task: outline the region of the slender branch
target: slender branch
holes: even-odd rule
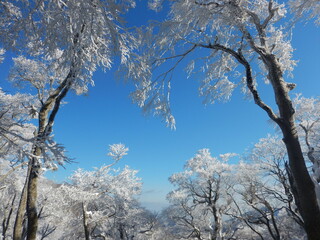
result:
[[[72,84],[72,79],[74,79],[74,77],[72,73],[72,71],[70,71],[70,76],[68,75],[71,79],[69,80],[64,88],[59,95],[55,100],[53,109],[50,114],[47,125],[45,130],[45,134],[48,136],[52,132],[52,128],[56,115],[58,112],[59,111],[61,102],[68,92],[69,91]]]
[[[269,23],[272,18],[274,17],[275,13],[278,9],[279,8],[274,8],[274,9],[272,8],[273,4],[273,2],[274,1],[270,0],[268,7],[269,14],[267,18],[264,21],[261,26],[262,26],[263,29],[265,29]]]
[[[312,148],[309,141],[309,130],[313,127],[316,122],[313,122],[311,126],[310,126],[308,130],[304,125],[300,123],[299,125],[303,130],[305,133],[305,142],[308,148],[308,154],[307,154],[310,161],[314,164],[316,162],[316,158],[313,156],[314,150],[313,146]]]
[[[2,182],[5,178],[9,177],[7,176],[9,175],[17,169],[28,164],[28,162],[24,162],[14,167],[10,170],[4,175],[3,174],[0,178],[0,182]]]
[[[151,86],[161,78],[162,78],[163,83],[167,77],[169,73],[172,73],[180,62],[191,52],[198,46],[196,44],[191,47],[193,48],[191,48],[182,54],[177,55],[165,58],[155,60],[153,64],[157,61],[166,60],[177,58],[179,58],[172,67],[165,72],[161,74],[152,82],[146,87],[143,89],[145,89]]]
[[[237,216],[233,214],[228,214],[231,215],[233,217],[234,217],[241,220],[255,233],[262,239],[260,240],[264,240],[264,239],[261,233],[258,232],[250,223],[246,217],[244,217],[240,207],[233,197],[228,193],[228,194],[231,198],[235,205],[240,215],[241,216]]]
[[[258,106],[264,110],[272,120],[281,125],[280,118],[273,112],[272,108],[263,102],[254,83],[252,75],[251,67],[249,63],[242,54],[241,49],[238,49],[238,52],[232,49],[216,43],[217,44],[211,44],[209,43],[208,45],[200,44],[196,45],[198,46],[206,48],[220,50],[231,55],[241,64],[245,67],[246,71],[246,80],[247,86],[252,94],[255,102]]]
[[[176,55],[168,57],[156,59],[152,64],[152,65],[159,61],[162,61],[176,58],[180,57],[184,57],[183,58],[195,49],[198,46],[195,44],[191,47],[193,48],[191,48],[185,52],[181,54]]]
[[[218,7],[222,5],[221,4],[214,2],[205,3],[201,3],[197,1],[195,1],[195,4],[201,6],[209,6],[214,5],[214,7]]]
[[[28,139],[25,138],[20,135],[17,134],[11,131],[9,131],[5,129],[1,126],[0,125],[0,130],[1,130],[0,134],[1,136],[6,138],[6,139],[14,144],[14,141],[8,138],[6,135],[1,133],[2,132],[6,133],[15,137],[25,142],[31,142],[35,139],[34,138]]]

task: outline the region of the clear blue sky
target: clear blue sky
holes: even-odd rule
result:
[[[133,89],[131,85],[115,80],[114,72],[118,66],[114,66],[112,70],[106,73],[98,72],[94,75],[95,87],[90,88],[88,96],[77,96],[73,93],[68,95],[66,100],[68,104],[64,105],[57,117],[54,129],[55,138],[67,148],[69,156],[75,158],[76,163],[65,165],[66,169],[59,169],[56,173],[49,174],[50,178],[62,181],[76,169],[80,167],[91,171],[94,166],[98,167],[111,160],[106,156],[109,144],[118,143],[124,143],[129,149],[129,154],[119,163],[118,168],[127,165],[140,171],[138,175],[143,181],[143,193],[140,198],[144,205],[156,210],[165,205],[165,196],[172,187],[168,181],[168,177],[174,173],[182,170],[186,160],[190,159],[200,148],[210,148],[213,155],[229,152],[242,154],[261,138],[274,131],[265,113],[251,102],[244,99],[242,95],[237,91],[230,102],[204,106],[202,100],[198,95],[198,79],[193,78],[187,79],[182,71],[175,71],[176,80],[173,84],[172,95],[172,111],[176,119],[177,129],[173,131],[165,126],[161,119],[151,116],[144,116],[140,109],[132,103],[129,94]],[[294,58],[299,61],[294,74],[294,78],[288,81],[298,83],[293,93],[303,93],[304,97],[318,96],[320,92],[320,30],[311,24],[298,24],[293,33]],[[131,26],[143,24],[149,19],[162,18],[163,14],[146,10],[146,1],[137,1],[137,8],[131,11],[128,16],[128,21]],[[7,65],[2,63],[0,77],[4,82]],[[5,82],[1,85],[5,90],[10,88]],[[272,101],[272,95],[265,94],[268,99]]]

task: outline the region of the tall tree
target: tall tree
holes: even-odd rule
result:
[[[108,155],[112,157],[114,161],[113,163],[97,168],[93,171],[87,171],[79,169],[70,177],[74,186],[84,192],[88,192],[86,198],[82,198],[83,226],[86,239],[90,239],[93,236],[97,235],[110,236],[115,239],[127,239],[125,235],[129,234],[130,229],[127,225],[129,221],[141,211],[141,208],[134,206],[136,202],[135,196],[137,196],[141,191],[142,184],[136,175],[138,171],[130,169],[127,165],[122,171],[110,168],[119,161],[123,156],[127,154],[128,149],[122,144],[114,144],[110,146]],[[75,194],[74,198],[77,198],[77,194]],[[91,193],[91,198],[87,197]],[[89,215],[91,216],[89,220]]]
[[[295,111],[289,93],[296,85],[285,80],[291,73],[295,65],[292,55],[293,50],[290,41],[290,35],[286,33],[282,24],[287,10],[284,5],[272,0],[252,0],[248,1],[236,0],[173,0],[170,8],[170,12],[167,19],[159,24],[155,24],[147,29],[147,34],[141,34],[145,43],[149,48],[142,48],[145,55],[134,62],[128,63],[128,75],[136,80],[137,89],[132,95],[134,100],[143,108],[153,108],[156,114],[162,115],[169,124],[174,125],[174,119],[170,110],[169,98],[171,86],[172,74],[178,64],[187,58],[194,56],[187,67],[187,71],[191,73],[199,69],[206,74],[200,85],[200,95],[204,96],[207,103],[212,103],[218,100],[228,100],[236,86],[242,86],[244,91],[252,97],[254,101],[281,129],[289,160],[289,167],[292,178],[291,184],[296,190],[295,199],[304,222],[309,239],[320,239],[320,212],[316,197],[315,186],[308,172],[298,136],[294,116]],[[268,105],[257,85],[260,81],[270,84],[275,101],[275,107]],[[152,73],[160,64],[171,63],[166,71],[152,78]],[[163,1],[155,0],[152,5],[156,7]]]
[[[73,0],[63,1],[35,1],[17,1],[1,3],[1,11],[8,16],[14,16],[8,20],[1,18],[1,26],[11,35],[21,37],[10,43],[1,41],[11,47],[18,43],[21,53],[28,57],[19,57],[15,59],[15,66],[11,73],[11,79],[19,85],[26,83],[30,84],[37,93],[38,103],[34,105],[34,113],[38,121],[37,131],[35,131],[34,144],[30,154],[29,161],[28,175],[22,197],[26,196],[26,208],[28,219],[27,239],[36,239],[38,217],[36,204],[38,179],[42,168],[47,166],[51,167],[55,166],[55,162],[62,165],[66,158],[63,153],[63,148],[54,142],[52,136],[53,125],[62,101],[69,91],[73,90],[78,94],[88,91],[88,85],[93,85],[92,75],[98,66],[107,69],[111,67],[113,56],[119,55],[123,64],[133,46],[131,37],[122,26],[122,15],[129,9],[135,6],[135,2],[131,0],[101,0],[92,1],[87,0],[77,1]],[[14,239],[21,239],[21,225],[17,230]],[[24,201],[20,201],[23,206]]]
[[[25,171],[21,167],[21,163],[17,166],[11,166],[15,163],[13,163],[1,156],[0,159],[0,200],[2,204],[0,205],[1,227],[0,232],[2,236],[2,239],[11,239],[10,235],[12,236],[13,225],[14,221],[14,214],[16,213],[18,198],[19,195],[23,186],[25,175]],[[10,159],[10,155],[6,157]]]
[[[224,239],[226,233],[222,229],[228,229],[224,226],[223,217],[231,202],[227,194],[228,190],[231,186],[231,173],[232,167],[227,162],[235,154],[224,154],[217,158],[211,156],[209,149],[202,149],[191,159],[186,163],[184,172],[173,174],[170,178],[170,182],[177,188],[168,194],[168,200],[173,204],[169,214],[176,224],[182,226],[182,233],[177,232],[176,235],[185,238],[193,238],[201,240],[207,239],[214,240]]]
[[[247,238],[252,235],[259,239],[292,239],[293,237],[302,238],[306,236],[302,219],[298,212],[293,200],[293,194],[290,188],[288,176],[285,167],[285,163],[287,160],[287,156],[284,145],[280,138],[268,135],[268,137],[260,139],[248,156],[249,163],[240,162],[237,166],[236,183],[233,194],[230,190],[233,201],[233,206],[227,214],[240,220],[243,229],[237,232],[240,237],[243,233],[247,233]]]
[[[11,172],[25,164],[24,160],[32,156],[32,147],[34,140],[34,132],[36,128],[33,124],[29,123],[30,117],[30,110],[35,99],[31,95],[18,93],[13,95],[4,93],[0,88],[0,105],[1,109],[0,126],[0,140],[1,144],[0,151],[0,159],[11,159],[14,163],[18,165],[0,177],[0,183],[8,177]],[[22,229],[24,213],[23,208],[22,209],[21,214],[17,214],[17,222],[22,234]],[[26,203],[26,196],[24,193],[21,198],[20,203]]]

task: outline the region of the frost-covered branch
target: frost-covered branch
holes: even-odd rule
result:
[[[290,3],[289,4],[293,13],[294,13],[297,19],[301,19],[301,18],[305,17],[308,19],[315,19],[316,24],[320,24],[320,1],[318,0],[292,0],[288,2]]]
[[[11,168],[6,174],[2,175],[0,175],[0,182],[2,182],[4,180],[12,173],[16,170],[19,169],[24,166],[27,165],[28,162],[24,162],[20,164]]]
[[[206,45],[200,44],[199,46],[206,48],[214,49],[216,50],[220,50],[227,53],[231,55],[241,64],[245,67],[246,73],[246,80],[247,86],[250,91],[251,92],[254,99],[255,103],[265,111],[266,111],[269,117],[276,122],[279,122],[279,118],[273,111],[270,106],[269,106],[263,102],[255,85],[253,80],[252,71],[250,63],[246,60],[242,53],[241,49],[238,49],[238,52],[234,51],[234,50],[219,44],[210,44]]]

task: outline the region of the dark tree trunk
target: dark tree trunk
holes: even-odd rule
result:
[[[83,220],[83,224],[85,236],[85,240],[90,240],[90,234],[88,225],[87,216],[84,203],[82,203],[82,210]]]
[[[27,194],[27,206],[26,208],[28,220],[27,233],[27,240],[36,240],[38,224],[37,201],[37,191],[40,166],[39,158],[41,157],[43,153],[40,144],[44,141],[46,141],[48,136],[52,133],[52,127],[54,123],[55,117],[59,110],[61,101],[66,95],[70,89],[74,75],[71,70],[65,79],[48,98],[41,108],[39,114],[39,123],[38,132],[36,136],[36,143],[34,147],[33,153],[34,157],[31,158],[29,164],[30,170],[30,174],[28,175]]]
[[[14,209],[14,205],[16,197],[16,194],[14,194],[13,198],[11,200],[7,205],[8,212],[5,212],[4,217],[3,215],[2,228],[2,240],[4,240],[6,239],[6,235],[10,222],[11,217]]]
[[[221,221],[220,216],[218,216],[218,210],[215,205],[216,204],[215,202],[213,207],[212,205],[214,220],[214,225],[215,223],[213,230],[211,238],[211,240],[217,240],[219,235],[220,238]]]
[[[307,169],[298,138],[294,125],[292,125],[282,130],[284,136],[283,140],[286,146],[289,158],[289,165],[291,172],[293,176],[294,184],[297,191],[296,202],[304,222],[304,227],[307,233],[309,240],[320,240],[320,213],[315,190],[315,187]]]
[[[289,161],[289,167],[292,174],[293,181],[290,181],[291,189],[297,194],[294,194],[295,201],[304,222],[304,230],[305,228],[309,240],[320,240],[320,211],[316,195],[315,186],[307,169],[303,155],[296,128],[294,116],[295,112],[290,98],[288,94],[289,90],[286,83],[283,79],[281,67],[275,55],[271,54],[267,54],[263,51],[257,50],[268,71],[268,78],[271,82],[274,93],[276,104],[277,104],[280,116],[278,116],[273,112],[271,108],[262,101],[254,84],[250,64],[244,57],[241,52],[242,51],[237,52],[218,45],[216,48],[232,54],[246,69],[246,75],[247,85],[253,96],[256,104],[265,111],[268,115],[280,128],[282,132],[285,145],[287,150]]]
[[[231,55],[241,64],[245,67],[246,73],[246,80],[247,86],[251,93],[256,104],[267,113],[270,118],[280,127],[283,135],[283,140],[286,146],[289,160],[289,165],[293,181],[290,181],[291,189],[297,193],[293,196],[303,220],[305,229],[309,240],[320,240],[320,208],[317,201],[315,185],[307,169],[299,141],[294,118],[294,111],[292,103],[288,93],[291,89],[283,79],[283,71],[279,62],[276,56],[270,52],[269,48],[266,43],[266,35],[265,30],[269,22],[273,18],[275,9],[272,9],[272,1],[270,1],[269,8],[269,16],[262,25],[256,15],[252,14],[252,21],[255,26],[260,38],[260,42],[258,46],[255,41],[247,29],[243,28],[240,29],[246,39],[253,50],[258,54],[268,73],[268,78],[272,85],[275,99],[280,115],[279,116],[273,112],[272,108],[263,102],[257,89],[252,74],[251,65],[242,53],[242,46],[237,50],[221,45],[217,43],[204,45],[202,44],[194,45],[194,48],[198,46],[211,49],[222,51]]]
[[[37,191],[39,172],[39,165],[38,160],[34,157],[33,157],[30,162],[31,166],[31,170],[28,181],[27,200],[27,209],[26,207],[28,219],[27,232],[27,240],[35,240],[36,238],[38,226],[38,222],[37,203]],[[35,151],[36,155],[36,156],[40,156],[40,150],[37,146]]]
[[[315,186],[307,169],[298,136],[295,124],[294,115],[295,112],[290,98],[288,94],[289,90],[286,83],[283,79],[281,67],[275,55],[271,54],[267,54],[263,51],[257,50],[268,71],[268,78],[271,82],[274,93],[275,99],[280,115],[280,116],[275,115],[271,108],[262,101],[254,84],[250,64],[244,57],[240,51],[238,52],[218,46],[217,48],[233,55],[246,69],[247,85],[253,96],[256,104],[265,111],[268,115],[280,128],[282,132],[284,141],[288,154],[290,171],[291,171],[294,182],[290,181],[291,189],[297,193],[294,195],[295,201],[304,222],[304,230],[305,228],[309,240],[320,240],[320,211],[316,195]]]
[[[312,180],[306,166],[298,136],[294,119],[294,111],[291,99],[288,94],[289,89],[287,88],[287,84],[283,79],[281,69],[274,55],[268,55],[264,58],[269,70],[269,78],[272,84],[275,95],[276,102],[278,106],[280,117],[276,122],[279,126],[283,134],[283,140],[287,150],[289,161],[289,166],[292,174],[295,187],[297,192],[297,196],[295,196],[298,208],[304,222],[304,227],[307,233],[309,240],[320,240],[320,210],[317,201],[314,182]]]
[[[31,170],[31,166],[29,163],[28,167],[26,180],[24,186],[22,190],[21,196],[18,207],[15,222],[13,232],[13,240],[21,240],[23,235],[23,231],[26,211],[27,199],[27,195],[28,181]]]

